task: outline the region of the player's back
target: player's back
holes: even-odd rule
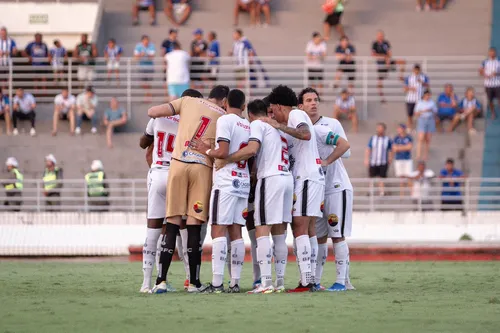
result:
[[[172,117],[165,117],[152,119],[147,123],[146,134],[154,137],[154,146],[152,155],[153,161],[151,168],[156,168],[165,166],[169,166],[174,148],[174,144],[178,130],[179,118],[177,115]]]

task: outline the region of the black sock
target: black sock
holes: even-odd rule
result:
[[[160,259],[159,263],[160,271],[157,278],[156,283],[157,284],[167,280],[167,275],[172,259],[175,249],[177,234],[180,226],[173,224],[167,222],[166,227],[166,234],[162,235],[161,248]]]
[[[200,288],[201,284],[199,277],[199,273],[201,262],[201,225],[189,225],[185,228],[187,228],[188,234],[187,249],[189,261],[190,275],[190,283]]]

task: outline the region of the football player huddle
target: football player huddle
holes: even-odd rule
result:
[[[162,293],[175,291],[168,282],[167,276],[176,246],[186,269],[185,289],[191,293],[239,293],[241,273],[245,256],[245,246],[242,236],[242,227],[246,226],[250,237],[254,280],[252,294],[265,294],[285,291],[285,273],[288,255],[286,236],[290,224],[294,240],[294,249],[300,274],[299,286],[287,292],[303,292],[325,290],[321,283],[323,269],[328,255],[328,237],[333,240],[337,278],[328,291],[341,291],[354,289],[349,278],[349,249],[344,237],[351,236],[353,189],[341,159],[350,156],[350,147],[341,124],[335,119],[320,116],[319,110],[320,99],[316,90],[307,87],[297,95],[290,87],[279,85],[263,100],[254,100],[246,104],[246,96],[241,90],[220,86],[214,87],[206,100],[197,90],[188,89],[180,99],[148,109],[148,114],[151,118],[140,141],[141,148],[146,149],[149,163],[148,186],[147,234],[143,250],[143,283],[140,291],[146,293]],[[206,232],[206,222],[211,223],[212,251],[212,282],[202,285],[199,275],[202,247]],[[224,272],[227,263],[231,279],[228,287],[224,289]],[[158,274],[156,282],[152,285],[152,273],[156,262]],[[274,261],[275,279],[271,267]],[[248,120],[242,115],[246,109]]]

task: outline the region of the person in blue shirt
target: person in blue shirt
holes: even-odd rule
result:
[[[443,211],[458,210],[463,210],[463,204],[462,195],[460,189],[464,182],[463,179],[465,177],[462,171],[458,169],[454,168],[454,160],[449,157],[446,161],[445,168],[440,171],[440,179],[454,178],[454,181],[443,182],[442,200],[441,201]]]
[[[146,82],[153,80],[154,70],[154,58],[156,54],[156,50],[154,44],[150,42],[148,35],[142,35],[141,42],[137,44],[134,50],[134,57],[139,63],[139,70],[142,75],[141,80],[144,81],[142,88],[146,90],[146,99],[151,98],[150,90],[151,86]]]
[[[480,117],[482,113],[482,107],[480,102],[475,96],[474,88],[470,87],[465,91],[465,96],[460,102],[458,107],[459,111],[455,116],[451,124],[450,128],[450,132],[454,130],[460,123],[461,121],[466,120],[467,122],[467,127],[469,134],[475,134],[476,132],[474,125],[474,118]]]
[[[49,62],[51,63],[54,75],[54,80],[63,82],[64,76],[64,63],[67,58],[67,51],[62,45],[60,41],[56,39],[53,43],[54,47],[49,51]]]
[[[394,170],[395,168],[395,176],[401,178],[405,178],[409,176],[413,170],[413,162],[411,157],[411,153],[413,146],[413,140],[411,136],[407,134],[406,130],[407,128],[405,124],[400,124],[397,130],[398,134],[394,138],[392,148],[395,155]],[[404,193],[404,187],[409,183],[402,180],[401,183],[401,195],[405,194]]]
[[[209,63],[210,71],[209,80],[212,81],[216,81],[217,79],[218,67],[219,63],[220,51],[220,47],[218,39],[217,41],[217,36],[215,32],[211,31],[208,35],[208,40],[209,44],[207,54],[210,60]]]
[[[0,119],[1,119],[5,120],[6,126],[6,131],[7,135],[11,135],[11,122],[10,113],[9,100],[8,96],[3,94],[2,89],[0,86]]]
[[[39,33],[35,33],[35,40],[27,45],[24,51],[24,56],[29,58],[29,60],[33,66],[40,67],[36,69],[37,74],[33,80],[46,82],[45,71],[42,66],[46,66],[48,63],[47,59],[49,55],[49,49],[42,39],[42,35]],[[35,84],[35,89],[39,89],[39,86]],[[42,89],[45,89],[45,85],[43,85]]]
[[[124,109],[119,106],[117,99],[113,97],[110,102],[110,107],[105,111],[103,124],[106,126],[106,134],[107,144],[109,148],[113,148],[112,140],[112,136],[114,132],[115,128],[120,127],[126,124],[128,119],[127,113]]]
[[[170,29],[168,38],[163,41],[162,46],[162,55],[163,57],[168,53],[174,50],[174,43],[179,41],[178,40],[178,30],[176,29]]]
[[[123,53],[122,47],[116,44],[116,40],[112,38],[108,40],[108,42],[104,50],[104,57],[106,58],[107,68],[107,78],[110,82],[113,71],[115,73],[116,79],[119,82],[119,75],[120,59]]]
[[[430,90],[425,90],[422,99],[418,101],[415,107],[415,114],[417,118],[417,131],[418,135],[417,148],[417,160],[422,160],[426,161],[428,158],[432,133],[434,133],[436,129],[435,122],[435,116],[437,113],[437,108],[436,104],[432,99]],[[422,148],[424,145],[424,151],[422,155]]]
[[[444,88],[444,92],[440,94],[437,101],[438,107],[438,111],[436,121],[436,125],[439,132],[443,132],[442,123],[446,120],[452,121],[457,112],[458,100],[457,96],[454,92],[452,84],[447,83]],[[452,130],[451,125],[447,132],[451,132]]]

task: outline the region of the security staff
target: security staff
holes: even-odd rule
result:
[[[43,175],[44,195],[48,198],[56,198],[54,199],[47,199],[46,201],[47,211],[54,211],[54,209],[50,209],[49,206],[60,206],[60,198],[59,200],[61,194],[60,190],[63,185],[61,181],[63,178],[63,172],[62,168],[57,167],[57,160],[53,154],[50,154],[45,157],[45,162],[46,166]]]
[[[89,199],[88,203],[91,206],[101,206],[100,208],[93,209],[91,210],[101,211],[108,210],[102,207],[103,206],[108,206],[109,202],[103,198],[107,198],[109,194],[108,189],[108,185],[105,181],[105,174],[103,170],[103,163],[99,160],[94,160],[91,165],[91,171],[85,175],[85,179],[87,186],[87,195]]]
[[[20,206],[22,202],[21,197],[22,197],[23,183],[24,178],[22,173],[18,169],[18,161],[13,157],[9,157],[6,161],[6,167],[10,177],[8,177],[9,181],[3,183],[6,193],[7,197],[13,199],[7,199],[4,203],[5,206],[12,206],[11,211],[20,211]]]

